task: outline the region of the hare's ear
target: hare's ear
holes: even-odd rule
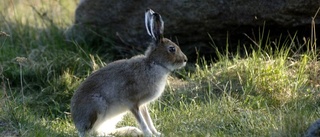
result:
[[[156,42],[160,42],[163,37],[164,25],[164,23],[160,14],[156,13],[152,10],[151,9],[147,9],[145,15],[145,23],[146,29],[148,33]]]

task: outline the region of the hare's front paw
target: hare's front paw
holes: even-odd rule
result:
[[[153,134],[152,133],[150,130],[145,130],[143,133],[145,137],[152,137]]]

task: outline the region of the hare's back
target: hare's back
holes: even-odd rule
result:
[[[90,87],[89,90],[96,91],[102,90],[105,92],[113,91],[126,86],[129,86],[125,84],[129,84],[138,80],[142,80],[145,79],[144,72],[144,67],[145,65],[143,55],[142,57],[138,56],[130,59],[126,59],[115,61],[111,63],[90,75],[83,83],[82,86],[83,88],[88,87]]]

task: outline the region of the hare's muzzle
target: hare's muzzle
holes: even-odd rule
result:
[[[179,68],[185,67],[188,59],[187,59],[186,55],[182,52],[181,53],[181,66]]]

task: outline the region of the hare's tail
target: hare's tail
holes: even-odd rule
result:
[[[308,129],[304,136],[305,137],[319,137],[320,133],[320,119],[319,119],[311,125]]]

